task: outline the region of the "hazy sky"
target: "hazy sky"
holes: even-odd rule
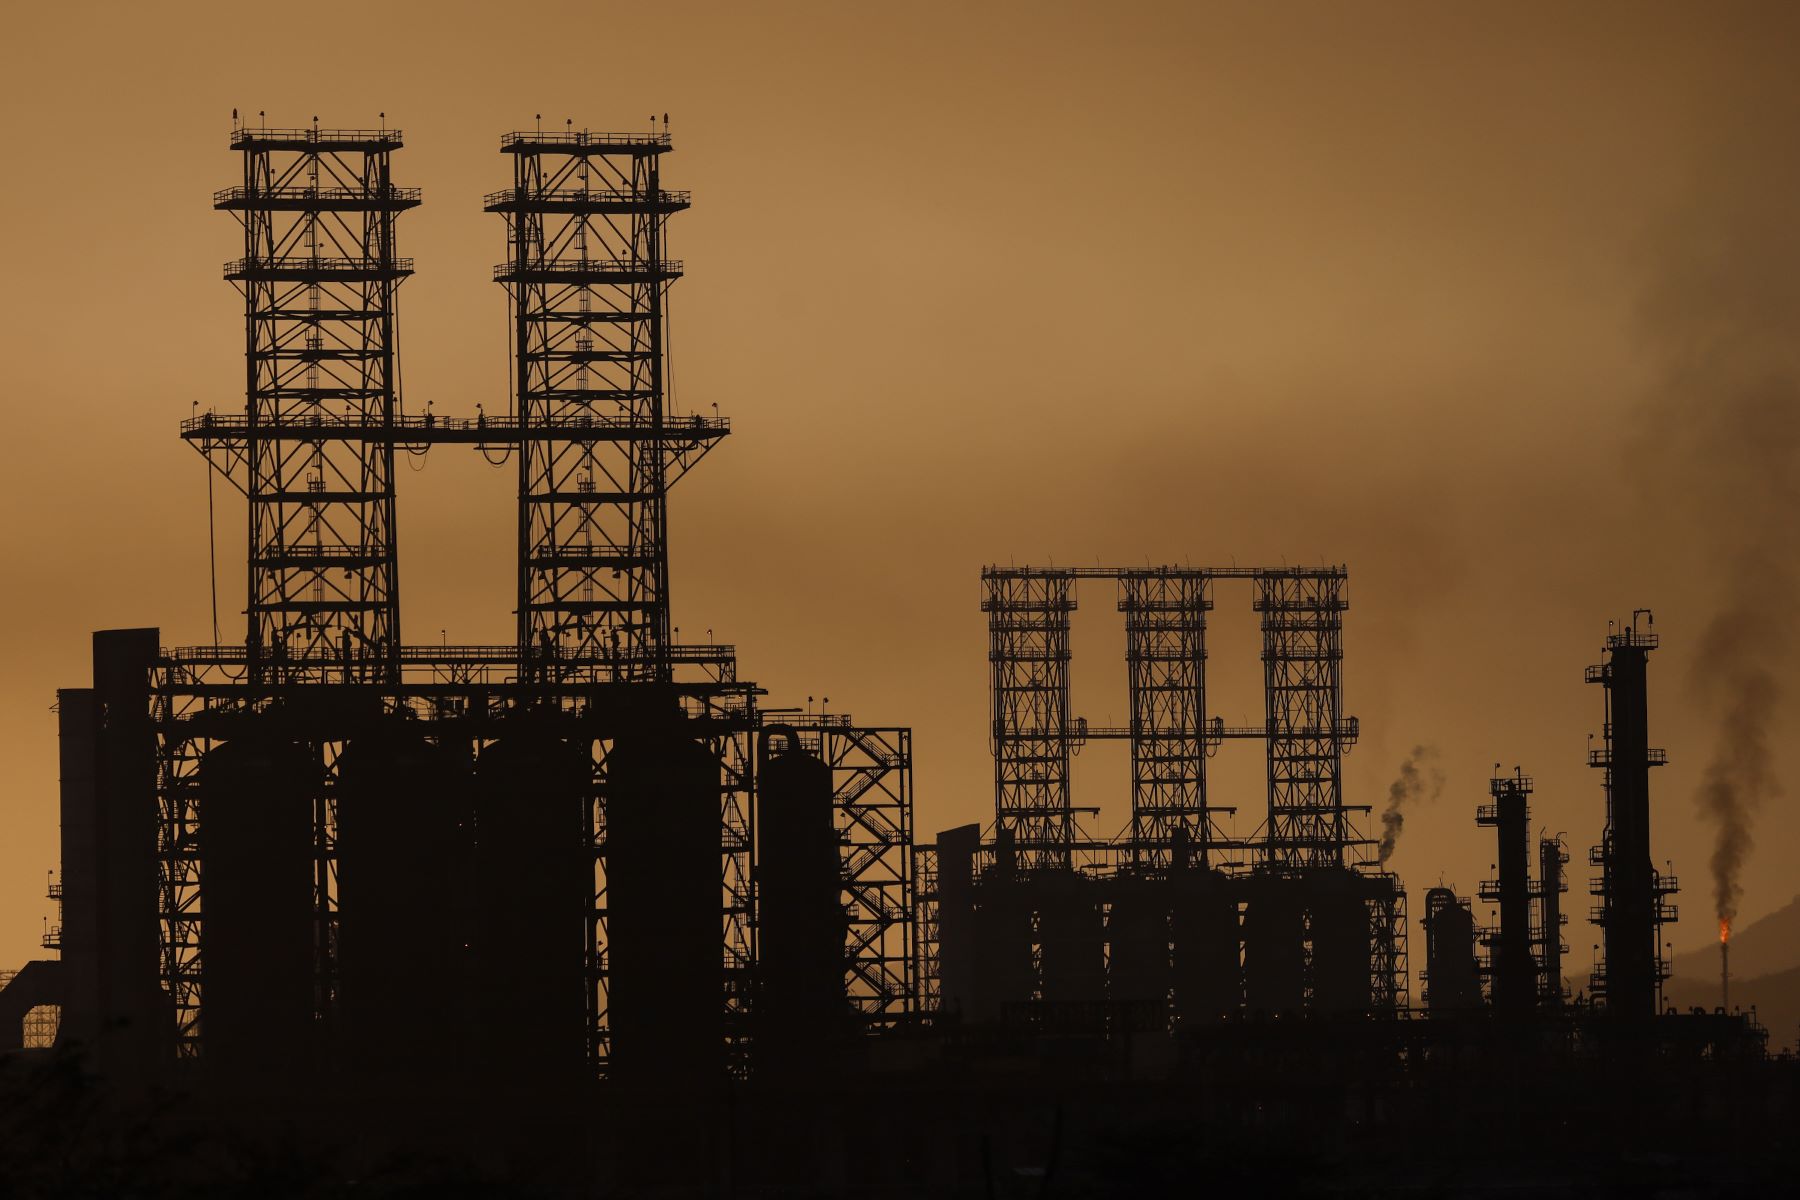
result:
[[[1793,562],[1800,270],[1794,130],[1800,127],[1800,10],[1789,4],[532,4],[60,5],[11,10],[0,116],[9,153],[0,354],[12,448],[0,477],[4,563],[0,752],[11,766],[0,847],[0,966],[36,954],[57,847],[54,688],[86,684],[90,629],[159,624],[169,646],[209,639],[205,469],[175,432],[192,407],[242,408],[241,300],[219,274],[239,235],[208,198],[240,172],[226,145],[232,107],[282,125],[399,125],[407,137],[394,177],[427,197],[400,225],[400,250],[419,264],[400,296],[406,402],[448,413],[503,407],[507,375],[502,222],[479,203],[509,178],[497,135],[532,122],[631,129],[668,110],[677,144],[664,181],[695,193],[670,239],[689,271],[672,296],[677,405],[732,416],[735,434],[674,493],[674,615],[686,638],[728,640],[777,705],[822,695],[866,721],[914,726],[921,832],[991,815],[982,563],[1347,563],[1352,574],[1345,685],[1365,736],[1346,763],[1352,802],[1376,804],[1414,743],[1439,746],[1449,789],[1410,820],[1394,861],[1415,898],[1441,878],[1468,892],[1490,871],[1492,835],[1472,822],[1495,762],[1534,774],[1533,822],[1570,835],[1576,918],[1603,815],[1599,775],[1583,764],[1602,698],[1581,680],[1613,618],[1650,606],[1666,647],[1652,658],[1652,738],[1672,759],[1652,780],[1657,853],[1683,877],[1681,946],[1711,937],[1710,843],[1695,797],[1730,704],[1695,654],[1711,621],[1738,611],[1777,680],[1792,673],[1790,594],[1739,564]],[[514,473],[447,446],[400,479],[407,639],[498,642],[511,636]],[[1096,722],[1125,720],[1123,635],[1110,586],[1079,593],[1075,707]],[[1221,588],[1212,644],[1215,713],[1260,720],[1258,645],[1247,592]],[[1790,899],[1800,822],[1779,799],[1763,810],[1745,875],[1746,918]],[[1077,760],[1078,803],[1101,805],[1096,834],[1123,823],[1128,785],[1123,747],[1099,746]],[[221,486],[218,549],[225,640],[241,638],[243,510]],[[1215,794],[1254,816],[1263,804],[1255,750],[1238,745],[1216,759]],[[1766,731],[1778,774],[1795,768],[1800,703],[1774,709]],[[1598,930],[1572,922],[1570,971],[1583,973]]]

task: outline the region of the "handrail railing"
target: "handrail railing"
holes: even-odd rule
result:
[[[235,148],[243,144],[261,141],[348,142],[401,142],[403,132],[399,129],[303,128],[273,128],[241,126],[232,132],[231,145]]]
[[[309,186],[276,186],[261,188],[238,185],[216,191],[213,197],[215,204],[242,199],[292,200],[301,199],[344,200],[391,200],[416,201],[422,198],[422,189],[417,187],[399,187],[391,185],[385,187],[377,186],[362,188],[342,186],[313,187]]]
[[[521,273],[576,277],[587,275],[617,275],[635,278],[656,278],[680,275],[683,271],[683,262],[678,260],[588,259],[528,259],[522,264],[511,262],[496,264],[493,275],[496,280],[503,280]]]
[[[521,651],[515,644],[486,645],[415,645],[399,647],[400,662],[427,665],[435,663],[509,663],[517,660]],[[240,645],[166,647],[160,652],[163,660],[179,664],[221,664],[247,661],[247,647]],[[710,643],[703,645],[677,645],[666,647],[666,657],[672,662],[685,665],[735,663],[735,645]],[[560,662],[613,662],[635,656],[623,652],[615,653],[605,644],[592,644],[584,648],[559,650],[555,657]],[[278,660],[285,663],[318,662],[336,664],[343,660],[342,653],[334,649],[319,649],[314,651],[288,652]],[[541,658],[541,653],[534,648],[532,658]]]
[[[223,268],[228,277],[255,271],[303,271],[317,273],[355,274],[373,272],[411,273],[413,269],[413,258],[394,258],[386,260],[368,257],[290,257],[272,258],[259,256],[228,261]]]
[[[274,431],[293,430],[349,430],[392,429],[399,432],[487,433],[499,436],[518,432],[522,424],[514,417],[445,417],[432,414],[396,415],[389,419],[371,415],[322,413],[303,417],[262,418],[256,423],[259,429]],[[725,433],[730,430],[730,418],[664,415],[660,417],[578,414],[550,420],[532,419],[527,428],[555,432],[594,430],[631,430],[682,434]],[[251,422],[247,414],[207,412],[181,420],[182,436],[234,433],[247,430]]]
[[[488,194],[484,198],[484,204],[489,206],[509,202],[537,201],[542,202],[650,202],[686,205],[691,199],[691,191],[660,189],[654,192],[635,189],[550,189],[534,191],[509,188]]]
[[[516,131],[501,136],[501,150],[534,145],[634,148],[642,146],[667,147],[672,145],[670,134],[664,133],[616,132],[595,132],[583,130],[562,132]]]

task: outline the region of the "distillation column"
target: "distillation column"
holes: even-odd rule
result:
[[[1539,1003],[1548,1008],[1559,1008],[1565,1001],[1562,961],[1565,950],[1561,932],[1566,919],[1562,912],[1562,895],[1566,890],[1565,867],[1569,860],[1567,851],[1560,836],[1541,838],[1539,844],[1538,919],[1534,935],[1539,973]]]
[[[1647,728],[1647,659],[1658,644],[1657,634],[1635,627],[1639,612],[1630,628],[1607,636],[1604,663],[1587,671],[1587,681],[1602,683],[1606,696],[1605,748],[1590,753],[1590,765],[1606,770],[1607,824],[1603,839],[1590,860],[1601,869],[1598,890],[1602,901],[1597,921],[1603,928],[1604,965],[1597,981],[1609,1012],[1621,1018],[1648,1017],[1656,1013],[1658,995],[1666,970],[1661,951],[1660,926],[1672,917],[1664,901],[1675,889],[1674,880],[1663,878],[1652,866],[1650,844],[1649,769],[1666,763],[1666,752],[1649,746]]]
[[[1499,927],[1483,936],[1489,952],[1488,972],[1491,980],[1491,998],[1495,1009],[1515,1015],[1532,1009],[1537,993],[1537,964],[1531,953],[1530,911],[1531,907],[1529,811],[1527,798],[1532,790],[1532,781],[1517,770],[1513,777],[1495,777],[1489,786],[1493,802],[1478,809],[1477,824],[1497,830],[1497,878],[1482,885],[1478,893],[1482,900],[1499,905]]]

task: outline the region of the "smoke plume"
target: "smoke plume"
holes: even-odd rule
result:
[[[1800,234],[1785,201],[1800,181],[1786,157],[1739,152],[1705,173],[1686,214],[1660,231],[1648,256],[1654,270],[1639,316],[1648,360],[1657,373],[1633,456],[1640,482],[1672,532],[1703,547],[1717,598],[1688,668],[1690,692],[1714,732],[1695,801],[1715,836],[1710,862],[1716,913],[1723,922],[1737,914],[1757,811],[1781,792],[1771,733],[1782,719],[1785,699],[1780,681],[1792,667],[1792,598],[1800,584],[1800,544],[1793,517],[1800,500],[1800,291]]]
[[[1697,798],[1703,816],[1715,827],[1710,864],[1716,915],[1725,923],[1736,917],[1742,893],[1741,873],[1751,849],[1754,814],[1764,803],[1782,793],[1770,746],[1769,727],[1781,709],[1782,692],[1770,662],[1786,649],[1785,640],[1756,607],[1735,606],[1715,616],[1703,636],[1693,674],[1696,693],[1706,702],[1717,723],[1713,751],[1704,771]],[[1788,571],[1743,563],[1730,579],[1751,594],[1770,583],[1792,583],[1778,578]],[[1765,582],[1753,588],[1752,580],[1759,575]]]
[[[1416,745],[1402,763],[1395,780],[1390,784],[1386,806],[1380,815],[1382,830],[1378,851],[1378,861],[1385,866],[1392,854],[1403,829],[1407,807],[1421,801],[1435,801],[1442,793],[1445,781],[1442,771],[1436,764],[1437,749],[1429,745]]]

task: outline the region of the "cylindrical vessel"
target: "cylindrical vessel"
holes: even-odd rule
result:
[[[1003,1017],[1008,1006],[1031,1001],[1036,988],[1037,978],[1033,958],[1032,905],[1025,883],[1008,872],[996,868],[986,874],[975,889],[974,931],[975,935],[975,1002],[971,1015],[975,1020],[992,1021]]]
[[[1160,1029],[1165,1027],[1172,972],[1169,888],[1164,880],[1126,876],[1114,879],[1111,890],[1112,898],[1107,924],[1109,948],[1108,975],[1108,1000],[1135,1029]]]
[[[317,939],[315,811],[323,779],[318,760],[310,748],[273,737],[246,735],[209,750],[198,771],[199,809],[201,968],[201,1049],[210,1073],[251,1076],[277,1086],[306,1068],[315,1052]]]
[[[1312,983],[1312,1009],[1321,1012],[1349,1013],[1368,1011],[1372,998],[1371,920],[1367,902],[1355,876],[1331,872],[1311,880],[1309,909]]]
[[[1183,1022],[1192,1025],[1239,1013],[1244,997],[1243,973],[1239,957],[1240,935],[1236,898],[1226,877],[1212,870],[1175,871],[1171,881],[1173,896],[1173,957],[1175,1006]]]
[[[538,1083],[555,1084],[577,1077],[587,1065],[586,989],[590,920],[595,905],[594,852],[588,837],[587,811],[592,789],[591,755],[586,741],[567,741],[542,733],[519,730],[487,746],[478,757],[473,798],[476,877],[483,898],[473,928],[478,1056],[487,1075],[526,1089]]]
[[[352,740],[337,762],[339,1008],[347,1066],[363,1074],[391,1074],[419,1082],[452,1074],[470,1042],[470,913],[472,833],[470,762],[465,748],[432,743],[415,729],[400,725]]]
[[[758,785],[758,955],[759,959],[758,1036],[764,1045],[781,1042],[792,1052],[801,1043],[817,1043],[842,1030],[848,1011],[846,996],[846,916],[841,893],[840,844],[836,826],[832,770],[822,759],[790,743],[788,750],[764,761]]]
[[[1105,994],[1105,921],[1091,881],[1071,871],[1045,873],[1032,880],[1037,896],[1039,958],[1042,998],[1048,1003],[1061,1006],[1094,1006],[1096,1019]],[[1078,1015],[1065,1011],[1057,1019],[1067,1022]]]
[[[606,760],[606,877],[608,997],[614,1078],[636,1083],[689,1081],[719,1074],[724,1063],[723,895],[721,881],[721,763],[708,746],[675,733],[641,734],[617,738]]]
[[[1305,1001],[1305,909],[1297,880],[1275,877],[1262,880],[1247,902],[1243,919],[1244,962],[1246,1005],[1251,1012],[1269,1015],[1301,1011]]]
[[[1426,999],[1429,1010],[1440,1011],[1475,1008],[1481,1004],[1480,984],[1475,952],[1475,930],[1473,917],[1468,907],[1449,888],[1437,887],[1426,892],[1423,923],[1426,936]]]

